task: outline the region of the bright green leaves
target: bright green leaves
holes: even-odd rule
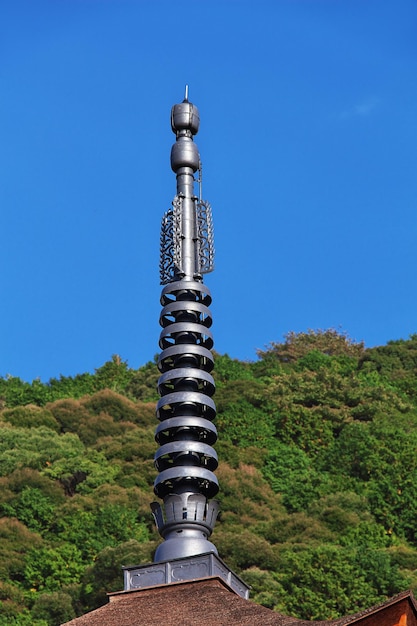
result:
[[[252,368],[250,363],[239,361],[236,359],[232,359],[228,354],[220,355],[216,353],[215,356],[215,364],[214,375],[217,386],[228,382],[240,380],[253,380],[254,376],[252,372]]]
[[[246,447],[255,446],[261,448],[272,445],[274,432],[273,424],[266,413],[243,398],[243,399],[228,404],[219,415],[217,421],[217,426],[220,432],[220,436],[229,441],[234,445],[240,447]]]
[[[0,475],[4,476],[18,469],[25,467],[41,470],[49,466],[57,460],[83,454],[84,446],[76,435],[68,433],[61,435],[43,426],[38,428],[16,428],[8,426],[0,427]]]
[[[57,531],[61,539],[77,547],[81,554],[84,561],[90,561],[97,557],[100,551],[109,546],[114,547],[121,543],[132,539],[141,542],[149,541],[149,531],[145,524],[138,519],[137,513],[134,509],[118,504],[105,503],[103,506],[97,505],[89,509],[76,509],[68,507],[68,512],[60,517],[57,523]]]
[[[352,423],[344,429],[334,444],[322,458],[321,463],[326,468],[331,467],[333,472],[356,480],[358,487],[367,498],[371,512],[387,531],[404,537],[413,542],[417,541],[417,529],[415,521],[417,517],[417,459],[416,455],[417,441],[417,431],[413,423],[415,418],[398,415],[391,419],[387,417],[376,419],[369,423]]]
[[[306,510],[310,504],[331,489],[327,474],[319,472],[314,469],[312,461],[305,452],[297,447],[283,444],[277,442],[266,458],[263,468],[263,474],[275,492],[281,495],[283,503],[290,512]]]
[[[56,506],[50,497],[46,496],[38,487],[25,486],[15,499],[10,502],[0,504],[0,510],[3,515],[16,518],[23,523],[30,529],[36,532],[44,531],[50,528],[54,519]]]
[[[68,455],[57,460],[50,464],[43,470],[43,474],[53,479],[58,480],[63,487],[67,495],[72,496],[76,493],[89,493],[101,485],[112,483],[120,470],[119,466],[115,464],[109,464],[102,453],[93,450],[74,455]]]
[[[79,582],[85,568],[80,550],[75,546],[69,543],[62,543],[53,547],[44,546],[40,548],[29,550],[26,559],[26,564],[24,570],[25,583],[29,589],[38,590],[54,591],[66,585]]]
[[[412,334],[408,340],[402,340],[390,341],[384,346],[380,346],[366,350],[360,362],[360,366],[364,371],[369,372],[376,371],[383,380],[412,398],[414,398],[417,391],[417,334]]]
[[[377,602],[380,597],[393,595],[398,588],[406,588],[408,583],[393,564],[388,554],[373,550],[349,549],[334,545],[321,545],[300,550],[288,549],[280,551],[280,569],[276,576],[284,591],[275,609],[291,615],[302,615],[307,619],[329,619],[365,608]]]
[[[30,383],[24,382],[19,377],[8,376],[0,379],[0,396],[7,407],[13,407],[31,404],[42,406],[49,402],[64,398],[79,398],[87,395],[91,395],[100,390],[109,389],[118,393],[129,393],[128,389],[136,374],[135,370],[129,368],[127,362],[123,361],[118,355],[113,355],[112,359],[96,370],[94,374],[86,373],[70,377],[53,378],[47,383],[43,383],[37,378]]]
[[[262,407],[266,387],[264,383],[254,379],[250,380],[245,377],[249,374],[247,368],[238,368],[235,362],[227,357],[221,360],[224,370],[229,363],[231,367],[230,375],[225,371],[222,375],[223,381],[217,391],[216,396],[216,402],[218,410],[218,415],[216,421],[220,439],[230,442],[239,448],[254,446],[261,448],[270,446],[273,442],[274,432],[274,425],[267,412]],[[244,376],[244,379],[238,379],[234,377],[240,370]]]

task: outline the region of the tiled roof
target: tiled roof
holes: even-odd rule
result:
[[[352,616],[332,620],[311,622],[283,615],[244,599],[234,593],[218,578],[207,578],[198,580],[177,583],[139,590],[111,594],[109,603],[100,608],[68,622],[64,626],[149,626],[160,623],[166,626],[193,626],[201,624],[205,626],[228,626],[232,625],[245,626],[325,626],[344,626],[369,622],[368,617],[380,611],[384,612],[384,607],[390,607],[397,602],[410,600],[415,609],[415,602],[411,592],[405,592],[382,604]]]
[[[207,626],[217,626],[234,624],[243,626],[270,625],[285,626],[299,623],[294,618],[286,617],[244,599],[234,593],[218,578],[209,578],[196,581],[190,581],[112,595],[108,604],[81,617],[68,622],[66,626],[149,626],[160,623],[166,626],[193,626],[200,624]]]

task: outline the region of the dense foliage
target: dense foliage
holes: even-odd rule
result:
[[[236,361],[225,355],[216,355],[217,417],[221,514],[213,538],[223,559],[253,587],[252,599],[280,612],[309,619],[326,619],[359,610],[409,587],[417,589],[417,336],[369,349],[334,330],[289,333],[283,342],[270,344],[253,363]],[[156,446],[153,439],[157,372],[154,362],[134,371],[117,356],[93,373],[29,383],[11,377],[0,379],[0,626],[56,626],[107,601],[105,592],[122,589],[121,564],[142,564],[151,561],[158,540],[149,511],[155,474],[152,459]]]

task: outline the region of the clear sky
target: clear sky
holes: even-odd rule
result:
[[[240,359],[256,359],[256,351],[291,330],[340,328],[370,347],[417,332],[417,176],[417,2],[413,0],[197,0],[190,3],[164,0],[2,0],[0,7],[0,137],[1,275],[0,376],[10,374],[28,380],[93,371],[116,353],[135,368],[152,359],[159,349],[159,224],[175,193],[175,179],[168,160],[174,137],[170,129],[170,107],[181,100],[188,82],[190,99],[200,109],[201,125],[196,140],[203,161],[203,195],[213,206],[216,246],[216,271],[205,279],[213,294],[215,350]]]

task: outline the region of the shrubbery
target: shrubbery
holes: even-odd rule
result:
[[[253,600],[283,613],[310,619],[326,619],[359,610],[410,586],[417,589],[417,397],[417,335],[370,350],[334,329],[287,335],[283,343],[274,343],[259,353],[259,361],[243,363],[224,355],[215,355],[219,437],[218,448],[221,513],[213,538],[221,556],[253,587]],[[26,383],[17,378],[0,379],[0,429],[0,626],[55,626],[105,602],[105,592],[122,589],[121,565],[150,562],[158,540],[149,509],[155,472],[152,459],[156,446],[153,438],[155,387],[158,374],[154,361],[134,371],[116,355],[94,373]]]

